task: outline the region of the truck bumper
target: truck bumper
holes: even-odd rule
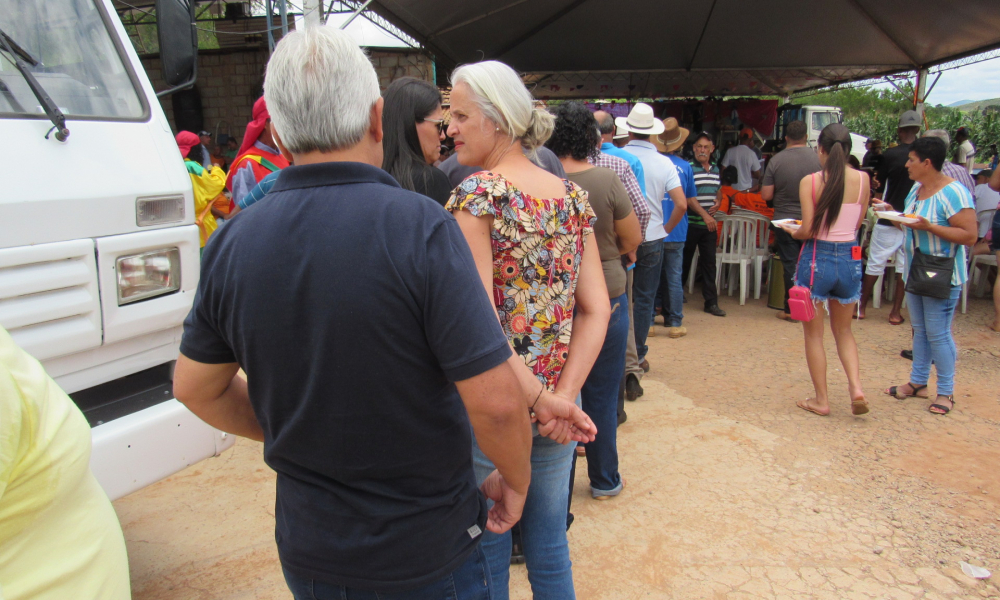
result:
[[[112,501],[169,476],[206,458],[217,456],[236,442],[234,436],[219,431],[206,424],[174,398],[134,413],[94,427],[92,433],[91,469]]]

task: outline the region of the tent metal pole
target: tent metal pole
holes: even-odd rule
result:
[[[357,8],[354,12],[340,27],[341,30],[345,29],[367,8],[369,4],[371,4],[372,0],[366,0],[362,5]]]
[[[282,39],[288,34],[288,22],[287,5],[286,0],[277,0],[281,21]]]
[[[266,25],[268,45],[268,50],[269,54],[273,53],[275,42],[272,29],[273,25],[273,9],[272,0],[266,0],[265,5],[265,9],[267,14],[266,21]]]
[[[926,91],[928,71],[925,67],[917,71],[917,79],[914,88],[914,95],[913,99],[914,109],[920,114],[922,119],[924,118],[924,102],[926,95]]]
[[[303,0],[302,8],[303,10],[303,23],[306,28],[321,25],[323,20],[322,17],[322,5],[321,0]]]

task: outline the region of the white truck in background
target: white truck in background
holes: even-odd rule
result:
[[[800,120],[806,123],[808,131],[808,145],[813,148],[817,146],[819,135],[823,128],[832,123],[843,123],[843,111],[838,107],[814,105],[802,105],[786,104],[778,108],[778,130],[775,139],[780,143],[784,138],[784,130],[788,123],[795,120]],[[866,151],[865,147],[866,137],[851,133],[852,143],[852,149],[851,154],[857,158],[859,162],[863,160]]]
[[[192,187],[167,120],[110,0],[8,0],[0,16],[0,137],[4,148],[0,162],[3,184],[0,194],[0,323],[21,347],[41,361],[49,375],[74,399],[92,426],[92,469],[111,499],[116,499],[228,448],[234,439],[204,423],[173,398],[172,377],[184,320],[192,304],[200,273],[199,232],[194,220]],[[190,4],[185,0],[158,0],[161,53],[168,82],[179,89],[194,83],[197,47]]]

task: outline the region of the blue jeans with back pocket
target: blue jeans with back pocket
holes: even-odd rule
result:
[[[817,302],[835,300],[844,306],[858,302],[861,295],[862,260],[852,258],[852,248],[856,246],[856,242],[833,242],[818,240],[807,240],[802,250],[795,278],[796,285],[811,288],[812,299]],[[812,285],[810,287],[810,275],[812,267],[814,245],[815,247],[815,268]]]

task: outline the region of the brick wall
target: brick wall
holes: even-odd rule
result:
[[[249,50],[245,51],[213,52],[202,51],[199,56],[197,88],[200,94],[205,128],[213,133],[230,134],[240,139],[251,117],[252,105],[262,92],[263,77],[268,55],[267,50]],[[372,51],[368,53],[378,74],[380,86],[384,89],[390,82],[400,77],[409,76],[433,81],[434,69],[431,59],[418,52]],[[162,78],[159,57],[141,59],[155,91],[167,88]],[[161,106],[176,133],[176,127],[173,111],[173,102],[170,96],[160,98]]]

